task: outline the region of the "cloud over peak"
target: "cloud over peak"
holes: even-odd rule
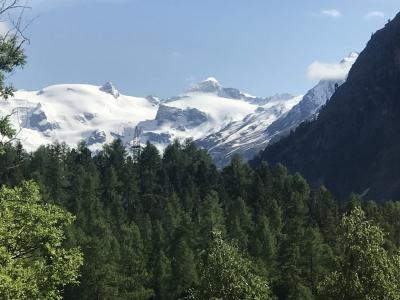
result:
[[[314,80],[342,80],[346,79],[349,72],[352,66],[358,57],[358,53],[353,52],[349,54],[350,55],[338,63],[329,63],[325,62],[315,61],[308,67],[307,71],[307,75],[309,79]]]
[[[367,21],[368,20],[379,18],[383,18],[385,17],[385,13],[381,11],[371,11],[367,13],[366,13],[364,17]]]

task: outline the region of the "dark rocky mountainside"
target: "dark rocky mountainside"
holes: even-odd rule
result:
[[[263,160],[273,163],[281,163],[293,171],[300,171],[314,186],[324,185],[340,198],[344,199],[352,192],[362,195],[366,199],[373,199],[381,201],[392,199],[400,199],[400,14],[382,29],[374,34],[350,71],[347,81],[340,87],[320,113],[316,120],[304,123],[287,137],[268,147],[252,162],[256,164]]]

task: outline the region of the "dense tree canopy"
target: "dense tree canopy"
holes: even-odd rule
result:
[[[62,244],[65,249],[81,248],[84,256],[79,285],[67,285],[63,295],[64,299],[185,299],[202,289],[204,297],[228,297],[228,291],[238,295],[269,295],[278,299],[317,299],[328,285],[342,291],[347,291],[341,285],[349,282],[344,267],[350,268],[354,274],[361,275],[359,286],[371,285],[379,292],[393,290],[393,269],[386,269],[388,261],[394,269],[399,244],[400,216],[399,202],[391,202],[381,205],[370,202],[364,203],[352,195],[344,205],[335,201],[327,189],[312,190],[299,174],[291,174],[281,165],[271,167],[265,162],[253,170],[237,156],[225,170],[218,171],[205,151],[197,149],[191,141],[185,144],[173,143],[162,156],[153,145],[148,144],[137,159],[132,158],[125,150],[121,142],[117,140],[95,155],[82,143],[75,149],[70,149],[61,143],[42,147],[29,155],[19,146],[5,145],[5,155],[0,156],[0,183],[11,187],[18,186],[25,180],[36,180],[40,186],[43,201],[61,206],[77,217],[76,221],[67,228],[67,235]],[[359,251],[360,267],[348,267],[356,243],[366,247],[366,252]],[[348,215],[341,224],[341,217],[361,204],[366,215]],[[240,278],[248,279],[247,290],[240,285]],[[389,233],[384,235],[375,227],[366,218]],[[378,286],[379,278],[384,278],[385,286]],[[218,238],[212,236],[213,231],[221,232]],[[221,267],[220,272],[207,272]],[[376,267],[382,272],[372,272]],[[233,283],[237,289],[231,289]]]

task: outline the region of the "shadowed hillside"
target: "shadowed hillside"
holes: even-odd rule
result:
[[[380,201],[400,197],[400,191],[400,14],[395,19],[373,35],[366,48],[360,55],[349,74],[347,82],[340,87],[330,101],[321,111],[317,120],[303,124],[292,134],[266,149],[252,163],[257,163],[262,160],[266,160],[272,163],[282,163],[293,171],[299,171],[314,185],[325,185],[339,197],[344,198],[351,192],[361,194],[367,198],[373,198]]]

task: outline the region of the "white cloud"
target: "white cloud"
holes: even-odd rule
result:
[[[380,11],[371,11],[366,14],[365,14],[364,18],[367,20],[369,20],[377,18],[384,18],[385,16],[384,12]]]
[[[323,62],[315,61],[308,67],[307,71],[307,75],[309,79],[316,80],[345,80],[352,66],[353,62],[349,62],[343,61],[340,63],[327,63]]]
[[[335,9],[325,9],[327,10],[322,10],[320,14],[320,15],[325,16],[331,17],[334,18],[338,18],[342,16],[342,14],[339,10]]]

